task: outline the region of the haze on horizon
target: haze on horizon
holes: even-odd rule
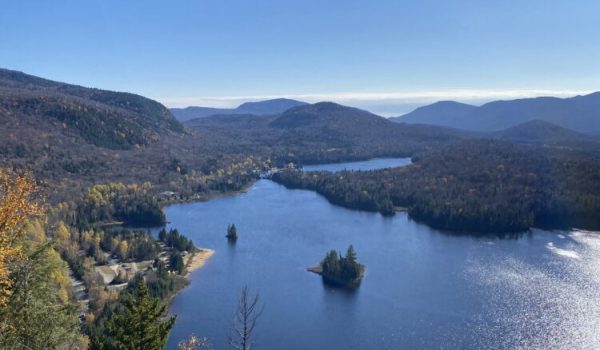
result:
[[[438,0],[422,1],[278,1],[161,1],[130,2],[97,0],[34,3],[3,1],[0,16],[0,66],[56,80],[107,89],[132,92],[153,98],[171,107],[194,105],[232,107],[242,102],[278,97],[296,98],[310,102],[329,100],[366,109],[384,115],[399,115],[421,104],[450,99],[477,105],[490,100],[546,95],[566,97],[598,90],[600,49],[599,25],[600,2],[589,0],[570,1],[506,1],[497,3],[476,1],[451,2]]]

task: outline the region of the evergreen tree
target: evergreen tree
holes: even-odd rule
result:
[[[192,252],[196,251],[196,248],[191,240],[185,236],[180,234],[177,229],[172,229],[168,231],[169,232],[164,231],[164,235],[162,231],[159,233],[159,237],[167,246],[175,249],[180,252],[186,251],[188,252]]]
[[[175,321],[175,316],[162,320],[167,306],[161,304],[159,299],[152,298],[149,294],[148,288],[143,281],[139,281],[137,285],[133,296],[130,296],[125,300],[123,309],[115,315],[113,323],[109,325],[108,330],[114,342],[115,347],[120,350],[163,350],[170,331]]]
[[[347,250],[346,257],[345,257],[347,261],[349,264],[353,265],[356,263],[357,259],[356,253],[353,247],[353,245],[350,245]]]
[[[238,238],[237,229],[235,225],[236,224],[229,224],[227,230],[227,234],[226,236],[228,240],[233,241],[235,242]]]
[[[167,233],[165,228],[164,228],[160,230],[158,237],[161,242],[165,242],[165,241],[167,237]]]
[[[181,274],[183,273],[185,269],[185,265],[182,258],[181,254],[177,252],[174,252],[170,255],[169,260],[169,270],[176,273]]]
[[[335,250],[331,250],[326,256],[324,260],[323,260],[321,264],[323,273],[329,275],[337,275],[339,272],[339,262],[340,260],[338,254]]]
[[[320,274],[328,281],[332,281],[338,284],[353,286],[359,284],[364,271],[364,265],[358,263],[356,253],[352,245],[350,245],[347,250],[346,257],[332,249],[321,262],[320,266],[321,268]]]
[[[159,275],[163,273],[163,272],[167,270],[166,268],[166,264],[160,259],[158,257],[154,259],[153,266],[156,270]]]

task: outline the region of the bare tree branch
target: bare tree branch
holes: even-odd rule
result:
[[[263,307],[260,306],[260,298],[258,293],[253,296],[255,297],[250,297],[250,293],[249,289],[246,285],[242,290],[238,303],[238,305],[234,319],[234,325],[228,340],[229,345],[233,348],[239,350],[250,350],[254,344],[251,341],[252,334],[256,326],[257,320],[261,315],[263,311]]]

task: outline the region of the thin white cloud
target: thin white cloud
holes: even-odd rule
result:
[[[590,90],[564,90],[542,89],[451,89],[449,90],[417,91],[385,92],[352,92],[305,94],[284,94],[262,95],[230,96],[167,97],[157,98],[161,102],[170,107],[202,106],[206,107],[227,108],[235,107],[244,102],[265,100],[276,98],[287,98],[296,99],[312,103],[323,101],[331,101],[367,109],[385,115],[396,115],[405,113],[417,106],[443,100],[454,100],[467,103],[478,104],[500,99],[510,99],[545,96],[566,97],[590,93]]]

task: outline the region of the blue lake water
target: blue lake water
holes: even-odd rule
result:
[[[411,158],[378,158],[373,160],[339,163],[329,164],[309,165],[303,166],[303,171],[333,171],[333,172],[345,170],[367,170],[388,168],[404,166],[411,163]]]
[[[219,198],[205,202],[172,205],[165,209],[171,226],[192,238],[197,245],[217,251],[204,267],[191,275],[191,284],[172,301],[170,311],[178,316],[168,344],[168,349],[175,349],[178,342],[192,334],[210,338],[217,349],[227,349],[227,335],[232,324],[238,295],[244,284],[259,293],[264,309],[255,332],[256,349],[409,349],[520,348],[549,349],[600,348],[600,239],[596,233],[577,231],[551,232],[537,229],[513,238],[483,237],[441,232],[410,220],[404,213],[389,217],[334,206],[313,191],[291,190],[268,180],[260,180],[245,194]],[[353,292],[330,288],[323,284],[320,277],[306,271],[307,267],[316,265],[329,249],[344,251],[350,243],[354,245],[360,260],[368,269],[360,288]],[[240,239],[234,247],[224,237],[229,223],[236,223]],[[397,166],[398,159],[381,164],[377,159],[377,167]],[[340,164],[327,168],[321,165],[321,170],[339,170]]]

